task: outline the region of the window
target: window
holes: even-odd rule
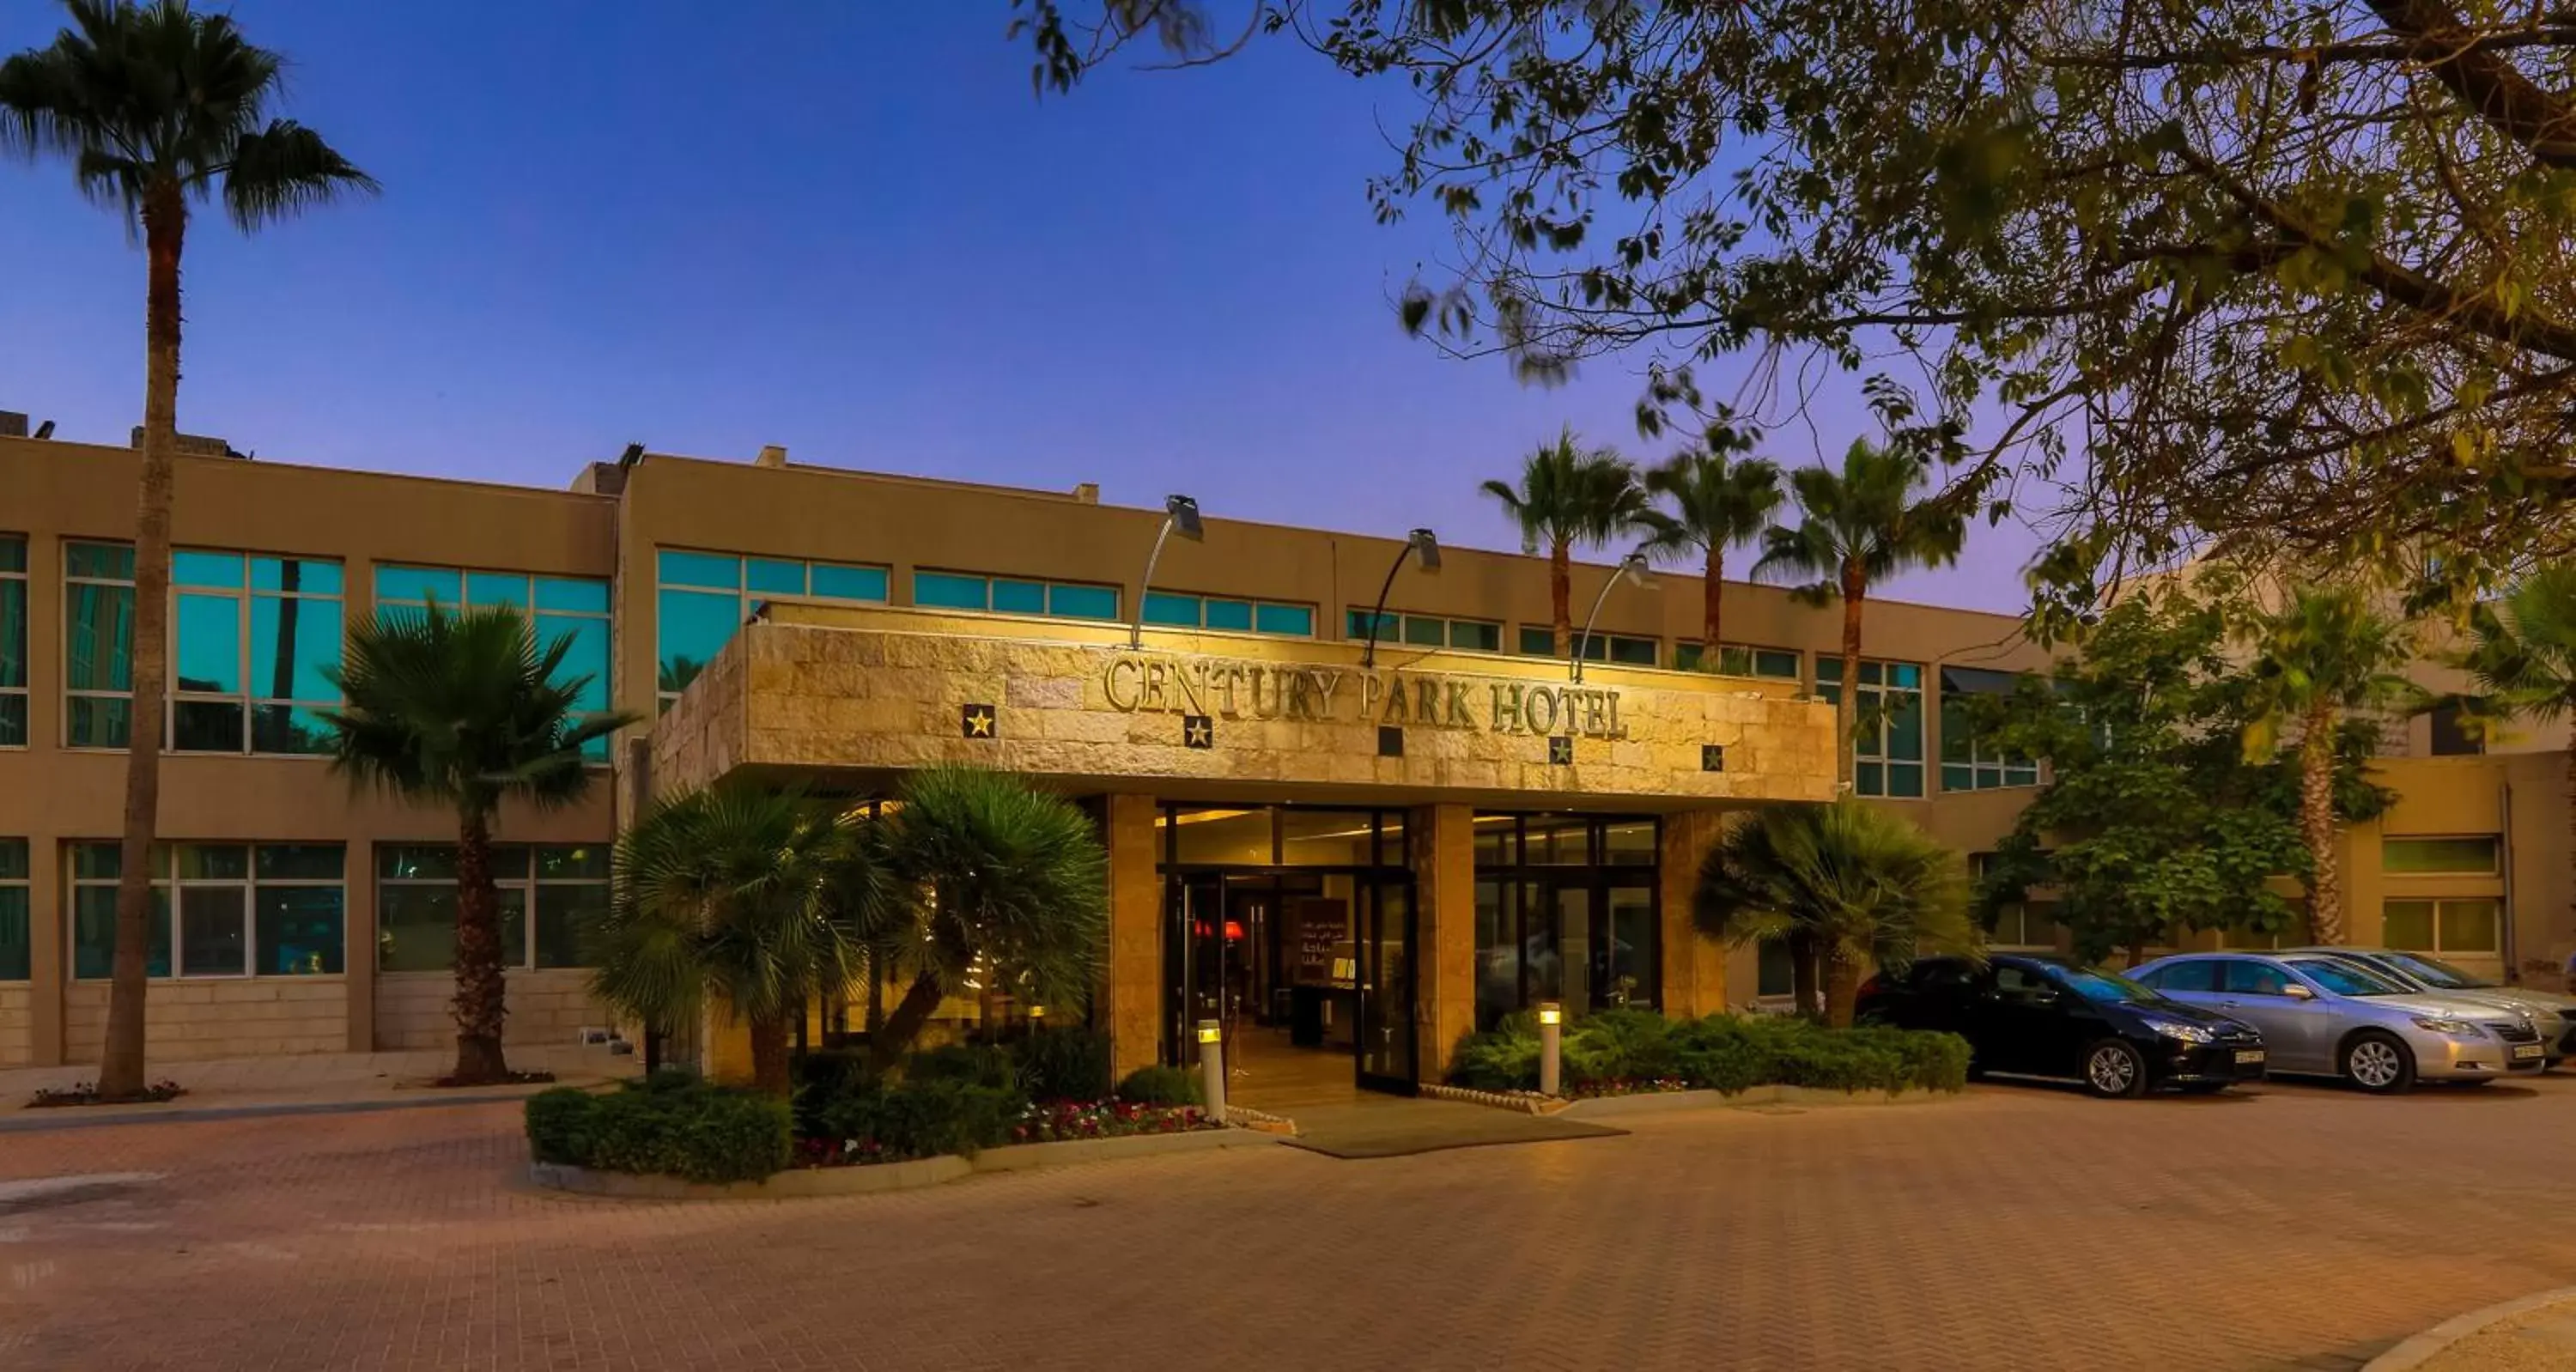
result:
[[[1312,606],[1161,591],[1147,591],[1142,604],[1143,619],[1147,624],[1304,637],[1313,637],[1316,614]]]
[[[1554,998],[1573,1016],[1615,1007],[1653,1008],[1658,1002],[1657,823],[1649,817],[1483,814],[1474,817],[1477,919],[1477,1021],[1488,1028],[1504,1014]]]
[[[66,746],[77,748],[123,748],[127,742],[131,704],[131,659],[134,559],[130,545],[68,541],[64,545],[65,578],[65,644]]]
[[[2393,875],[2495,875],[2499,870],[2500,839],[2496,835],[2451,837],[2386,837],[2382,843],[2382,871]]]
[[[27,540],[21,535],[0,534],[0,747],[21,747],[28,743],[28,660],[27,637],[28,607]],[[0,945],[0,960],[5,958],[5,945]]]
[[[2006,963],[1995,966],[1993,974],[1993,986],[1998,994],[2009,998],[2026,1001],[2054,989],[2049,980],[2036,970]]]
[[[1735,644],[1721,644],[1718,662],[1713,670],[1718,674],[1796,681],[1802,679],[1801,656],[1797,651]],[[1697,642],[1676,643],[1675,664],[1677,669],[1688,671],[1712,670],[1704,665],[1705,646]]]
[[[1977,739],[1968,701],[1974,696],[2007,696],[2016,691],[2020,677],[2014,673],[1946,666],[1939,669],[1941,786],[1945,792],[2035,786],[2040,782],[2037,764],[2030,759],[2007,757],[1991,742]]]
[[[2463,710],[2456,701],[2446,701],[2436,705],[2428,712],[2430,753],[2435,756],[2458,756],[2483,754],[2485,749],[2482,735],[2473,735],[2463,721]]]
[[[342,571],[340,562],[181,548],[173,553],[172,655],[170,745],[177,752],[317,754],[328,750],[331,731],[316,711],[338,704],[341,697],[327,675],[341,664]]]
[[[2220,991],[2230,994],[2284,996],[2288,994],[2289,976],[2279,968],[2267,963],[2241,959],[2231,959],[2221,962]]]
[[[2500,902],[2490,898],[2389,900],[2384,902],[2382,941],[2390,948],[2417,952],[2496,955],[2500,949]]]
[[[889,571],[878,567],[666,549],[657,552],[657,702],[665,709],[769,596],[790,596],[851,603],[882,604],[888,601]]]
[[[1496,622],[1386,611],[1377,613],[1376,641],[1381,644],[1487,652],[1501,651],[1502,625]],[[1351,641],[1367,641],[1373,611],[1354,608],[1347,610],[1345,638]]]
[[[2016,902],[1998,907],[1988,942],[1996,947],[2054,948],[2057,942],[2055,904],[2051,902]]]
[[[31,977],[30,846],[25,838],[0,838],[0,982],[25,982]]]
[[[2219,962],[2209,959],[2187,959],[2131,975],[2133,979],[2165,993],[2215,992],[2219,985]]]
[[[914,576],[914,603],[916,607],[1112,621],[1119,617],[1119,590],[1109,587],[940,571],[917,571]]]
[[[492,853],[492,871],[500,901],[501,938],[505,965],[516,969],[587,967],[586,940],[608,903],[608,849],[604,843],[572,846],[496,846]],[[378,848],[378,967],[385,972],[444,972],[453,970],[457,911],[456,856],[452,846],[390,845]]]
[[[1596,630],[1587,639],[1578,627],[1572,639],[1581,648],[1585,660],[1651,667],[1658,665],[1660,643],[1658,639],[1606,633]],[[1531,656],[1555,656],[1553,627],[1541,625],[1522,625],[1519,631],[1520,653]]]
[[[1922,677],[1920,664],[1864,660],[1860,663],[1856,721],[1854,791],[1861,796],[1920,798],[1924,795]],[[1818,692],[1825,701],[1839,705],[1841,659],[1820,656],[1817,662]]]
[[[152,857],[155,913],[146,962],[149,976],[183,978],[338,974],[344,970],[344,850],[340,844],[179,844],[156,846]],[[121,869],[121,849],[113,841],[71,844],[71,901],[73,976],[84,979],[107,978],[113,970],[117,879]]]
[[[558,686],[579,681],[575,704],[584,713],[606,713],[610,707],[611,659],[611,592],[607,580],[404,565],[378,565],[374,572],[375,611],[381,620],[417,613],[433,601],[447,611],[509,606],[528,616],[539,644],[550,645],[560,637],[572,640],[557,676]],[[609,740],[602,738],[585,744],[584,755],[597,763],[607,761]]]

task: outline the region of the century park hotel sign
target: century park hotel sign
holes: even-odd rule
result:
[[[1103,689],[1110,708],[1127,713],[1164,713],[1235,719],[1349,722],[1547,736],[1576,735],[1606,739],[1626,738],[1617,689],[1391,669],[1373,671],[1160,653],[1116,652],[1103,667]]]

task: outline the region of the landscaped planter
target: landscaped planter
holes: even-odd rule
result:
[[[968,1157],[946,1155],[888,1163],[786,1170],[761,1181],[720,1184],[693,1183],[675,1177],[597,1171],[561,1164],[531,1163],[530,1178],[537,1186],[582,1194],[635,1199],[690,1200],[782,1199],[868,1194],[941,1185],[973,1175],[1276,1143],[1276,1135],[1247,1129],[1204,1129],[995,1147]]]
[[[1700,1108],[1780,1105],[1817,1106],[1921,1104],[1961,1099],[1961,1093],[1912,1087],[1895,1093],[1873,1090],[1847,1092],[1835,1089],[1765,1084],[1732,1095],[1705,1089],[1635,1093],[1584,1098],[1567,1104],[1563,1112],[1570,1117],[1591,1119]]]

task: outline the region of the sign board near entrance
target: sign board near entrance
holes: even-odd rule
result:
[[[1534,736],[1572,735],[1612,741],[1628,738],[1619,689],[1395,669],[1375,671],[1160,653],[1124,652],[1110,655],[1102,671],[1103,694],[1110,708],[1123,713],[1156,713],[1238,719],[1345,722]]]

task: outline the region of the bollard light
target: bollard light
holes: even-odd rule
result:
[[[1213,1019],[1197,1021],[1196,1038],[1199,1045],[1204,1103],[1211,1116],[1221,1122],[1225,1119],[1227,1082],[1220,1022]]]
[[[1562,1021],[1562,1013],[1561,1008],[1552,1004],[1541,1006],[1538,1012],[1539,1021],[1542,1025],[1551,1026],[1559,1026]]]
[[[1198,1026],[1196,1032],[1197,1043],[1206,1044],[1215,1044],[1221,1042],[1221,1031],[1216,1021],[1203,1021]]]
[[[1557,1002],[1542,1002],[1537,1011],[1541,1040],[1541,1052],[1539,1064],[1539,1088],[1542,1095],[1552,1097],[1559,1095],[1561,1082],[1560,1061],[1562,1010]]]

